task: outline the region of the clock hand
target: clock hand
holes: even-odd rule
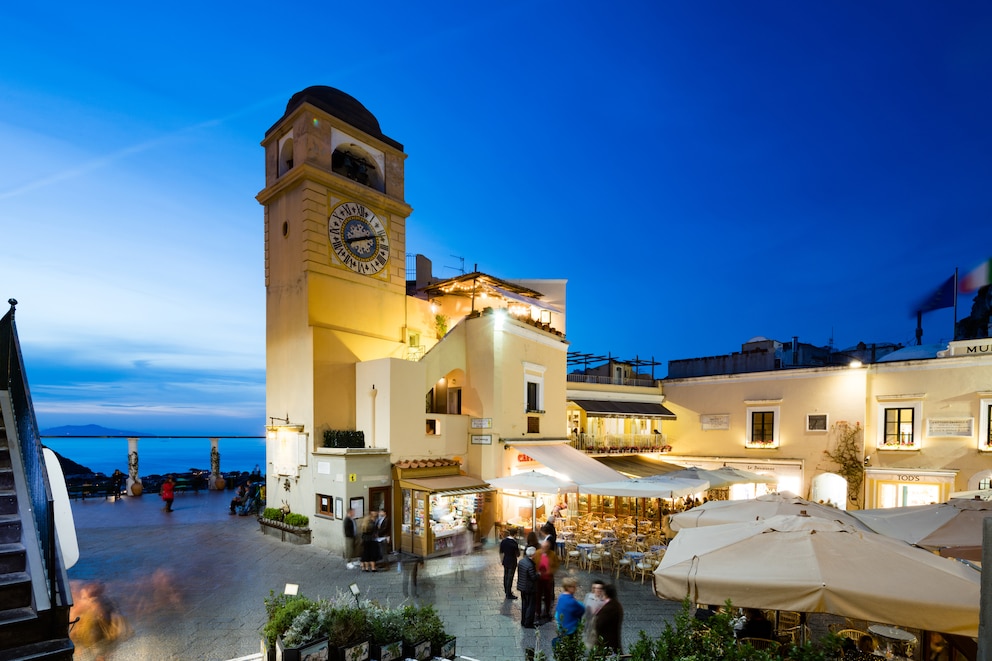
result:
[[[366,236],[345,238],[343,242],[350,244],[355,242],[362,241],[371,240],[377,238],[382,238],[386,235],[382,234],[371,234]]]

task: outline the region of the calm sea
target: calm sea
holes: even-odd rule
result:
[[[164,438],[141,438],[138,442],[139,476],[188,472],[191,468],[210,470],[210,454],[211,444],[209,438]],[[41,440],[45,446],[93,471],[111,475],[116,468],[128,473],[128,438],[45,437]],[[257,464],[265,472],[265,438],[219,438],[220,471],[252,471]]]

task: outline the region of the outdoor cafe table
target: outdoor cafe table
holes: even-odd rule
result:
[[[583,564],[586,564],[588,561],[588,553],[597,546],[593,543],[580,543],[576,545],[576,546],[580,552]]]
[[[912,653],[912,648],[916,645],[917,641],[916,636],[909,632],[899,628],[880,624],[875,624],[868,627],[868,632],[880,638],[897,653],[908,656]]]

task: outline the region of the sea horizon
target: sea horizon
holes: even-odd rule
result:
[[[252,472],[257,465],[264,474],[265,458],[265,437],[203,437],[143,436],[138,439],[138,476],[160,475],[210,469],[211,438],[218,438],[221,472]],[[41,440],[42,444],[66,458],[91,470],[109,476],[117,469],[128,473],[128,437],[45,436]]]

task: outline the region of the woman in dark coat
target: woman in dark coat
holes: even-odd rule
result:
[[[594,623],[599,646],[618,654],[622,654],[621,637],[623,614],[623,609],[617,598],[617,591],[615,585],[609,584],[604,586],[603,592],[606,600],[596,615]]]
[[[376,522],[373,518],[369,517],[363,528],[362,535],[361,567],[363,572],[376,572],[376,563],[381,560],[380,546],[377,540],[377,531]]]

